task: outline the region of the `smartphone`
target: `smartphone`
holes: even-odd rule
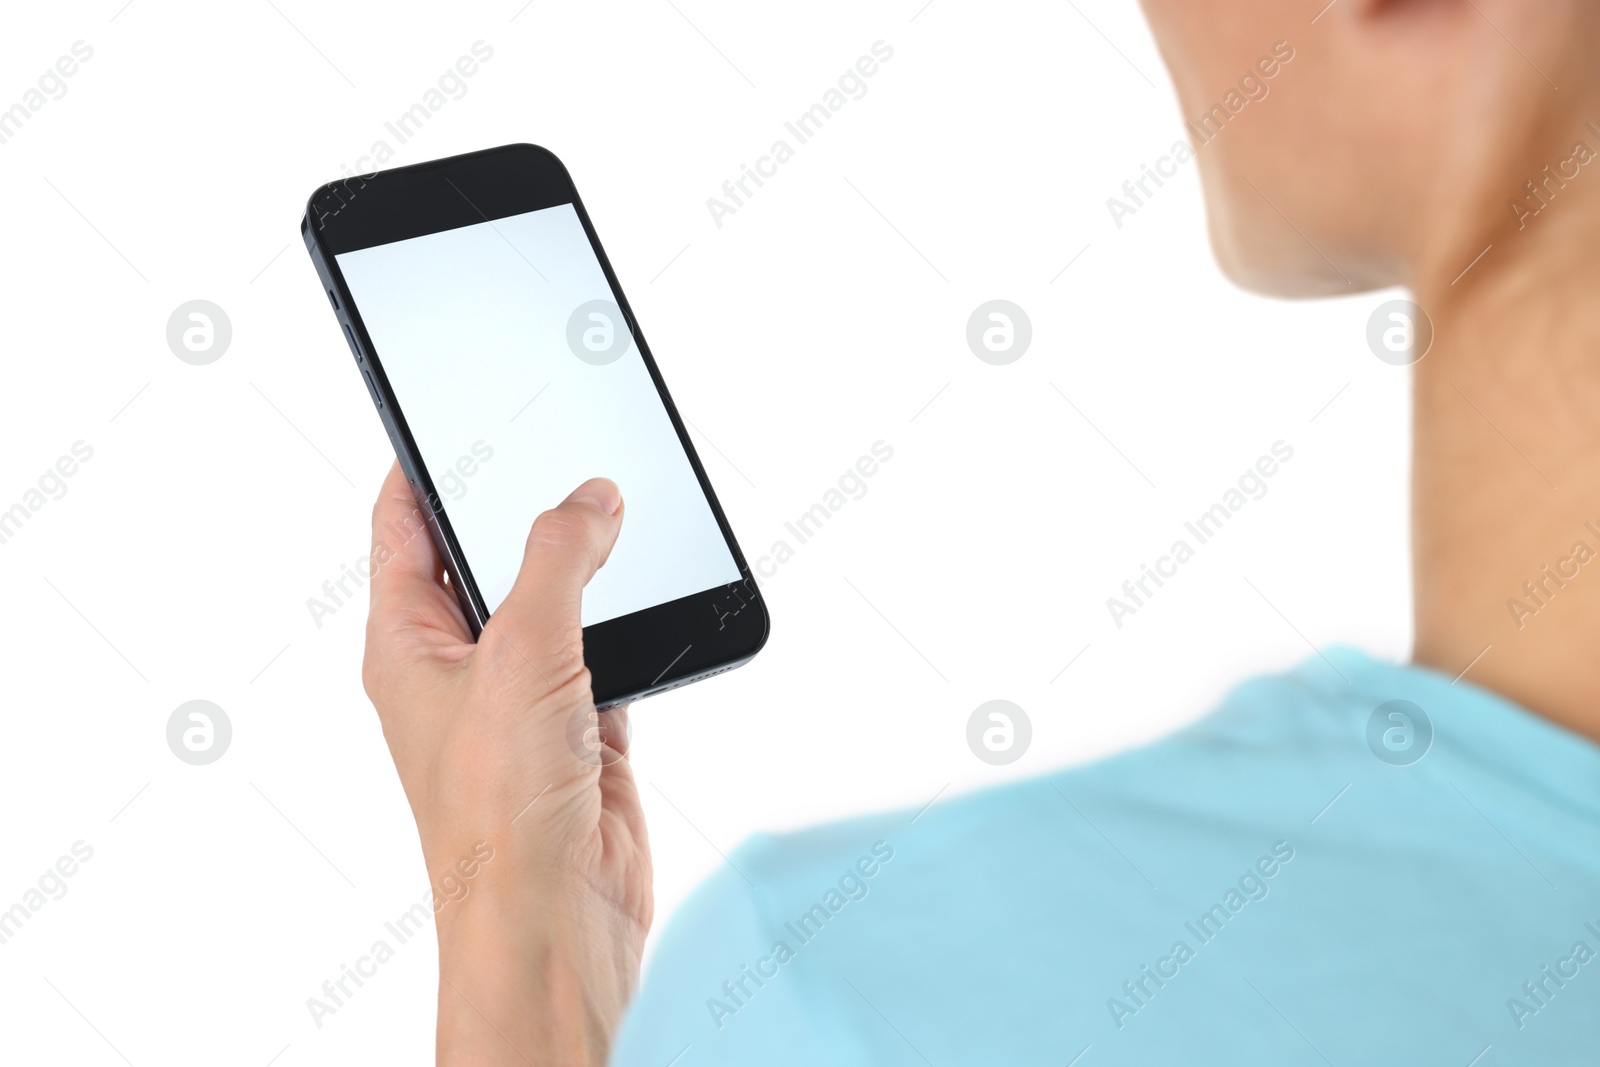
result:
[[[767,608],[567,170],[554,154],[534,145],[512,145],[331,182],[312,193],[301,228],[306,247],[413,493],[475,639],[512,588],[533,519],[591,476],[607,476],[620,486],[626,502],[626,520],[609,560],[583,592],[583,651],[598,708],[612,707],[730,670],[751,660],[769,636]]]

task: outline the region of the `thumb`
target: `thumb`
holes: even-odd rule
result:
[[[513,660],[522,659],[547,679],[564,680],[582,666],[581,596],[584,587],[606,561],[620,531],[623,515],[621,492],[615,484],[607,479],[593,478],[579,486],[560,505],[539,515],[528,536],[523,563],[509,594],[490,619],[484,636],[511,646]]]

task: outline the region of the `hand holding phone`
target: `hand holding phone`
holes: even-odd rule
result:
[[[512,587],[475,643],[431,539],[419,535],[403,542],[374,569],[363,676],[417,822],[434,896],[441,974],[436,1062],[603,1064],[637,977],[652,914],[651,864],[643,812],[627,755],[626,707],[596,712],[583,653],[581,591],[607,559],[625,519],[617,485],[593,478],[535,520]],[[373,517],[375,542],[385,531],[418,521],[419,507],[398,463],[383,486]],[[447,900],[438,894],[440,881],[465,863],[473,870],[466,895]]]

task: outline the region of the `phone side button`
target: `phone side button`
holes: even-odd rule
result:
[[[351,350],[354,357],[358,363],[363,361],[360,349],[353,334],[351,326],[347,322],[343,326]]]
[[[376,406],[381,409],[383,406],[380,395],[370,374],[364,367],[362,372],[368,386],[369,391]]]

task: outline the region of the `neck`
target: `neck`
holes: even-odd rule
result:
[[[1432,317],[1434,346],[1414,370],[1413,553],[1415,593],[1415,661],[1496,692],[1571,730],[1600,740],[1600,363],[1600,264],[1590,251],[1600,236],[1600,167],[1585,172],[1524,228],[1496,233],[1492,250],[1458,282],[1454,276],[1488,241],[1463,242],[1451,266],[1415,279],[1416,300]]]

